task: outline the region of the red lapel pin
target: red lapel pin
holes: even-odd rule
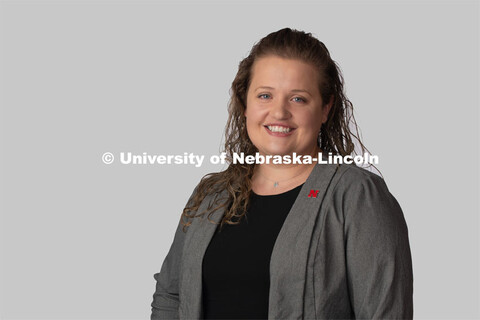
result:
[[[314,190],[312,189],[308,195],[309,198],[314,197],[312,198],[317,198],[317,196],[319,192],[319,190]]]

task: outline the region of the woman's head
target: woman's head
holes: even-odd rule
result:
[[[304,70],[308,70],[304,78],[295,82],[299,84],[315,79],[315,83],[308,84],[311,88],[315,87],[321,100],[322,112],[316,113],[321,126],[317,131],[317,135],[320,134],[320,147],[323,151],[335,154],[348,155],[354,151],[353,137],[357,137],[350,130],[348,124],[352,116],[352,105],[346,98],[343,91],[343,78],[340,71],[325,45],[309,33],[285,28],[268,35],[255,44],[247,57],[240,62],[237,74],[232,84],[229,108],[229,120],[227,124],[225,140],[225,150],[230,157],[235,152],[243,152],[247,154],[252,154],[259,151],[249,137],[245,114],[249,115],[248,104],[254,101],[251,96],[256,88],[252,88],[252,82],[256,81],[255,69],[259,66],[264,69],[266,62],[273,66],[276,62],[279,70],[283,62],[288,62],[292,65],[303,65]],[[277,85],[290,85],[282,81],[286,79],[277,77]],[[282,99],[286,97],[283,90],[281,95]],[[275,76],[272,74],[268,80],[272,80]],[[293,79],[296,75],[291,75]]]
[[[333,95],[329,102],[324,103],[319,88],[319,73],[313,66],[298,59],[288,59],[273,55],[267,55],[256,59],[250,71],[250,79],[246,97],[246,109],[244,113],[248,136],[251,142],[258,150],[261,155],[275,155],[308,154],[314,156],[319,152],[318,143],[318,137],[322,124],[327,121],[329,111],[333,103]]]

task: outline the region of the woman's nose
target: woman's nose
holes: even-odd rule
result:
[[[288,102],[287,102],[283,100],[280,100],[273,104],[270,114],[274,117],[278,119],[284,119],[289,118],[291,114],[290,114],[288,106]]]

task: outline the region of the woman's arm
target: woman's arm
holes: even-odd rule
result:
[[[179,280],[182,252],[186,233],[183,232],[182,228],[181,217],[176,230],[173,242],[163,263],[160,272],[153,275],[156,281],[156,288],[151,305],[152,309],[151,320],[168,319],[178,319],[179,297]],[[195,189],[187,203],[189,204],[195,193]],[[186,231],[188,232],[188,227]]]
[[[413,273],[407,226],[401,209],[397,201],[389,191],[383,179],[373,174],[361,174],[353,179],[345,189],[343,201],[345,224],[345,243],[347,270],[347,275],[350,297],[356,318],[369,319],[413,319]]]

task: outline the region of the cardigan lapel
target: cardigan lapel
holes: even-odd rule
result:
[[[337,165],[323,164],[317,164],[301,189],[282,227],[274,245],[270,263],[270,282],[268,319],[304,319],[303,313],[305,298],[304,294],[307,274],[307,260],[314,227],[321,229],[321,225],[314,226],[317,220],[319,224],[323,224],[323,218],[316,220],[327,189],[338,167]]]
[[[282,227],[274,245],[270,263],[269,319],[302,319],[307,260],[313,230],[320,206],[328,186],[338,166],[317,163],[299,193]],[[186,235],[182,254],[179,284],[179,293],[180,297],[179,314],[180,319],[199,319],[203,316],[202,301],[202,263],[204,255],[216,229],[217,225],[208,221],[206,213],[203,217],[194,219]],[[219,209],[212,214],[211,219],[217,223],[221,221],[225,209]],[[197,212],[202,212],[214,200],[214,196],[208,196],[202,203]],[[226,196],[226,191],[222,191],[220,197]]]
[[[180,280],[179,293],[180,297],[179,314],[179,319],[199,319],[203,316],[202,301],[202,265],[204,254],[215,232],[217,225],[207,220],[208,212],[200,218],[193,219],[185,238],[184,249],[182,255],[182,263],[180,273]],[[216,199],[212,196],[207,196],[200,206],[197,212],[201,212],[207,208],[209,204]],[[224,209],[220,209],[212,213],[211,220],[219,223],[224,213]],[[223,191],[219,197],[227,196],[227,192]]]

